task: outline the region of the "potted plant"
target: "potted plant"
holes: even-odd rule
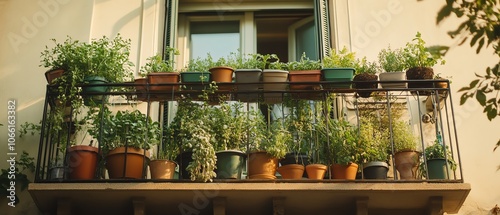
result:
[[[150,156],[149,150],[152,145],[156,144],[159,138],[159,126],[158,122],[153,122],[151,118],[142,113],[138,110],[130,111],[117,111],[115,115],[106,107],[101,109],[89,111],[89,133],[94,139],[98,141],[106,161],[106,166],[110,179],[125,178],[139,179],[144,178],[146,170],[146,166]]]
[[[229,83],[232,83],[233,76],[234,70],[233,68],[229,67],[230,63],[226,58],[222,57],[216,61],[212,62],[209,69],[211,80],[218,84],[219,84],[219,90],[228,91],[232,89],[232,85]]]
[[[262,55],[264,62],[271,62],[268,64],[268,68],[263,70],[262,75],[263,91],[285,91],[289,85],[285,83],[288,81],[288,71],[284,70],[285,66],[285,63],[281,62],[276,54],[272,54],[268,55]],[[272,104],[281,103],[283,99],[284,92],[268,92],[264,94],[264,102],[268,104]]]
[[[237,102],[232,105],[226,102],[222,102],[219,107],[209,107],[209,114],[211,131],[215,138],[214,148],[216,152],[217,159],[216,166],[217,164],[216,173],[218,179],[241,179],[241,175],[246,165],[246,154],[242,152],[246,149],[246,144],[250,137],[249,130],[250,130],[251,120],[250,115],[242,110],[244,104]]]
[[[190,179],[193,181],[200,181],[204,182],[209,181],[216,177],[215,169],[216,167],[216,158],[214,146],[215,141],[214,136],[211,132],[210,123],[211,119],[208,110],[209,105],[205,103],[197,103],[186,99],[179,101],[178,110],[173,120],[169,125],[165,132],[164,141],[166,145],[175,144],[179,148],[181,153],[176,159],[179,165],[180,178],[185,179]]]
[[[177,165],[174,161],[179,153],[178,147],[174,144],[166,145],[168,144],[158,144],[156,148],[157,150],[156,156],[153,156],[151,161],[149,162],[149,166],[151,175],[151,179],[174,179],[175,169]]]
[[[387,179],[387,173],[389,169],[388,162],[388,154],[387,135],[384,135],[380,128],[380,123],[377,127],[377,119],[372,115],[366,117],[361,117],[359,124],[359,142],[362,148],[363,148],[363,152],[361,156],[363,161],[363,179]]]
[[[392,141],[395,160],[395,167],[398,171],[401,179],[416,179],[417,174],[417,170],[419,163],[421,153],[417,151],[417,138],[410,129],[408,124],[401,120],[393,120],[392,124]],[[391,131],[388,131],[390,135]]]
[[[175,72],[174,65],[174,55],[179,55],[179,51],[175,48],[167,47],[164,54],[168,56],[168,60],[164,60],[161,53],[159,53],[151,57],[147,58],[147,62],[141,69],[139,76],[146,77],[146,81],[150,84],[149,90],[154,93],[163,93],[167,92],[175,91],[179,89],[179,85],[171,85],[178,83],[180,78],[178,72]],[[136,83],[144,82],[144,80],[139,79]],[[172,84],[170,85],[162,86],[161,84]]]
[[[286,66],[289,72],[290,90],[316,90],[320,89],[320,85],[314,84],[297,84],[294,82],[317,82],[321,81],[321,61],[317,60],[312,60],[307,57],[304,52],[301,57],[300,61],[292,61],[287,63]]]
[[[376,82],[378,79],[377,73],[379,72],[379,68],[377,64],[374,62],[368,62],[366,58],[367,57],[365,57],[360,60],[358,60],[357,64],[355,66],[355,70],[356,74],[353,79],[356,83],[355,84],[355,88],[357,89],[361,89],[363,90],[357,92],[357,94],[361,97],[366,98],[370,97],[372,91],[367,90],[366,92],[364,89],[376,89],[378,85]]]
[[[260,83],[261,77],[262,72],[266,67],[267,62],[264,61],[264,56],[257,54],[244,54],[239,52],[237,53],[231,53],[230,58],[231,66],[236,70],[234,71],[235,77],[236,89],[238,93],[236,95],[236,99],[243,102],[257,102],[259,97],[257,93],[252,93],[252,91],[258,91],[258,89],[262,87]]]
[[[425,156],[427,166],[424,166],[424,161],[420,165],[420,170],[423,176],[429,179],[449,179],[456,169],[457,165],[453,158],[452,154],[448,146],[446,146],[441,142],[437,138],[433,145],[427,146],[424,151],[424,158]]]
[[[380,79],[382,88],[407,88],[407,83],[392,83],[391,81],[406,81],[406,75],[404,71],[406,69],[405,64],[405,60],[402,49],[398,48],[399,49],[392,49],[389,45],[389,47],[380,51],[378,55],[378,61],[380,66],[384,71],[378,75]]]
[[[425,47],[425,42],[422,38],[420,32],[417,32],[416,36],[412,41],[407,43],[403,50],[404,61],[405,63],[405,68],[409,68],[406,72],[406,76],[408,80],[426,80],[433,79],[434,73],[432,67],[438,63],[442,65],[445,63],[440,53],[431,53],[428,48]],[[434,83],[430,82],[410,82],[408,85],[409,88],[432,88]],[[423,91],[416,91],[420,93],[426,93]]]
[[[186,67],[181,71],[181,82],[184,84],[183,87],[188,90],[200,90],[204,89],[203,84],[210,83],[210,74],[209,69],[212,63],[212,58],[210,54],[207,54],[207,58],[203,58],[197,57],[199,58],[189,60]]]
[[[254,111],[252,115],[252,125],[253,129],[251,134],[253,134],[253,141],[249,142],[248,171],[248,177],[251,179],[276,179],[275,175],[278,167],[278,163],[279,159],[283,158],[287,152],[287,147],[286,143],[291,140],[292,136],[286,129],[283,119],[277,119],[266,126],[263,116],[260,112]]]
[[[288,142],[286,142],[288,152],[285,156],[285,158],[280,160],[281,167],[277,170],[285,178],[287,177],[281,172],[285,172],[288,169],[292,169],[297,175],[290,175],[292,179],[301,179],[303,176],[308,177],[304,173],[305,166],[309,164],[308,150],[313,139],[313,123],[314,113],[310,102],[306,100],[300,100],[287,98],[285,101],[285,105],[289,110],[289,114],[285,116],[285,121],[287,129],[291,134],[293,138]]]
[[[330,168],[330,172],[333,179],[346,179],[353,180],[355,179],[358,168],[357,162],[359,162],[361,153],[359,144],[358,143],[358,133],[356,128],[348,122],[342,119],[329,119],[318,122],[319,126],[319,140],[325,142],[330,143],[328,154],[328,158],[332,164]]]
[[[342,50],[332,50],[330,55],[325,57],[322,61],[322,68],[321,72],[324,81],[333,82],[334,84],[329,84],[322,86],[330,89],[335,88],[350,88],[351,84],[347,82],[352,81],[355,73],[356,57],[354,52],[349,52],[345,46]]]

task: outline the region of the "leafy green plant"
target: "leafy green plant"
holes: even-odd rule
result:
[[[212,120],[208,122],[215,137],[215,142],[214,147],[216,151],[227,150],[238,150],[243,151],[249,138],[248,123],[252,120],[246,112],[242,111],[243,103],[237,102],[231,105],[226,102],[221,102],[220,107],[215,107],[213,106],[209,107],[209,116]]]
[[[364,164],[365,163],[375,161],[388,161],[388,151],[387,136],[389,135],[383,133],[380,129],[380,126],[377,126],[377,119],[373,117],[361,117],[359,124],[359,142],[364,151],[361,155]]]
[[[233,68],[236,69],[261,69],[261,70],[265,69],[268,62],[266,62],[265,56],[264,56],[260,54],[244,54],[239,51],[237,52],[232,52],[228,57],[228,65]]]
[[[432,52],[427,48],[425,46],[426,42],[422,39],[420,31],[416,35],[412,42],[407,43],[403,50],[404,63],[406,68],[425,67],[432,67],[440,62],[441,65],[445,64],[445,60],[442,59],[442,54],[438,52]]]
[[[159,53],[155,55],[148,58],[147,59],[148,62],[142,67],[139,73],[140,76],[145,77],[150,73],[161,72],[175,72],[174,66],[175,63],[173,55],[178,55],[180,54],[178,50],[174,48],[168,47],[165,50],[165,52],[169,57],[170,60],[165,60],[162,58],[162,54]]]
[[[322,67],[325,68],[355,68],[356,64],[356,57],[354,52],[352,52],[348,51],[346,47],[342,47],[344,48],[340,50],[332,50],[330,56],[326,56],[323,60],[322,63]]]
[[[148,150],[152,145],[157,144],[160,132],[158,122],[153,122],[151,118],[142,113],[138,110],[130,111],[119,111],[114,114],[106,107],[99,109],[90,109],[87,117],[88,121],[88,133],[100,143],[104,155],[114,148],[125,146]]]
[[[357,74],[371,74],[373,75],[379,73],[380,69],[376,62],[370,62],[365,58],[367,57],[363,57],[361,60],[357,60],[356,64],[354,66],[356,73]]]
[[[207,58],[203,58],[197,57],[199,58],[189,60],[188,64],[187,65],[181,72],[208,72],[211,66],[212,58],[210,54],[207,54]]]
[[[384,49],[381,50],[378,55],[378,61],[381,68],[386,72],[400,72],[405,70],[406,69],[405,64],[405,60],[402,51],[403,50],[399,48],[397,49],[393,49],[392,50],[390,46],[388,48]]]
[[[416,137],[410,129],[410,128],[406,122],[399,120],[393,120],[392,125],[392,130],[394,146],[395,152],[404,151],[416,151],[417,149],[417,139]],[[391,131],[387,131],[388,134]]]
[[[317,60],[312,60],[308,58],[304,52],[301,56],[300,60],[298,61],[292,61],[287,63],[286,66],[287,70],[290,71],[296,71],[315,70],[320,70],[321,68],[321,61]]]
[[[329,152],[328,156],[330,161],[336,164],[341,164],[346,165],[350,163],[358,163],[361,159],[361,154],[360,147],[358,143],[358,133],[356,128],[348,122],[344,120],[330,119],[332,120],[324,120],[318,123],[319,140],[325,142],[330,142]]]
[[[457,167],[457,163],[453,160],[453,157],[451,151],[450,152],[449,147],[444,145],[437,140],[435,140],[434,144],[426,147],[424,151],[425,158],[428,160],[435,159],[447,159],[448,164],[452,171],[455,171]],[[426,174],[425,162],[421,162],[420,165],[419,169],[424,177]]]
[[[265,122],[264,117],[261,112],[257,110],[248,111],[252,120],[249,123],[250,132],[249,151],[265,151],[273,157],[279,159],[284,158],[287,152],[287,142],[291,141],[292,137],[291,133],[287,130],[283,119],[277,119],[269,124],[269,125]]]
[[[310,148],[311,142],[313,142],[313,122],[315,115],[309,101],[305,100],[285,99],[285,106],[290,109],[290,113],[285,118],[287,129],[292,135],[293,137],[292,141],[287,142],[288,148],[288,152],[292,152],[297,155],[301,153],[307,153]],[[298,157],[295,158],[298,159]]]

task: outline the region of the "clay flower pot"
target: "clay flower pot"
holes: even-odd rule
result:
[[[161,159],[157,160],[154,160],[149,163],[150,170],[151,174],[151,179],[173,179],[174,177],[175,169],[177,165],[175,162],[168,160]]]
[[[358,167],[358,165],[354,163],[351,163],[347,165],[336,164],[332,164],[330,168],[331,168],[330,171],[332,175],[332,179],[342,179],[355,180],[356,178],[357,171]]]
[[[267,152],[254,152],[249,154],[248,169],[248,175],[250,179],[276,179],[276,178],[275,174],[278,166],[278,159],[276,158],[271,157]]]
[[[109,152],[106,158],[106,168],[108,169],[109,179],[123,178],[138,179],[142,179],[144,176],[146,165],[149,160],[149,154],[146,150],[146,155],[144,150],[131,147],[118,147]]]
[[[327,170],[327,166],[322,164],[310,164],[305,167],[309,179],[323,180],[326,172]]]
[[[297,164],[290,164],[286,165],[279,167],[277,171],[281,174],[283,180],[284,179],[301,179],[303,175],[305,169],[303,165]]]
[[[69,148],[68,151],[69,160],[68,164],[69,172],[69,178],[72,179],[86,180],[95,178],[95,174],[97,165],[98,157],[98,148],[90,146],[84,145],[77,145]]]
[[[400,179],[416,179],[419,162],[420,152],[414,151],[400,151],[395,154],[395,167],[399,173],[400,177]]]

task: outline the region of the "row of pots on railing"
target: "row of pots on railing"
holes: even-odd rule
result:
[[[265,152],[255,152],[247,154],[239,151],[230,150],[217,153],[217,179],[242,179],[242,174],[248,161],[247,175],[249,179],[276,179],[276,171],[280,174],[282,179],[300,179],[304,177],[317,180],[328,179],[344,179],[353,180],[359,178],[358,164],[352,163],[347,165],[333,164],[329,166],[309,163],[307,155],[288,154],[284,159],[273,158]],[[119,147],[108,154],[105,159],[105,166],[108,171],[109,179],[144,179],[146,175],[146,165],[150,166],[151,179],[175,179],[176,167],[179,166],[179,179],[187,179],[191,178],[186,168],[192,160],[190,152],[182,153],[175,162],[161,159],[149,160],[149,152],[144,150],[130,147]],[[81,180],[104,179],[104,172],[96,170],[99,162],[98,149],[94,147],[80,145],[69,148],[67,167],[51,168],[48,176],[50,180],[59,179]],[[387,179],[389,169],[387,162],[375,162],[363,164],[362,179]],[[410,163],[418,159],[419,155],[414,153],[409,155],[408,159],[395,163],[400,179],[417,179],[417,164]],[[452,178],[452,169],[446,170],[446,164],[439,163],[435,168],[427,160],[429,179],[445,179]]]
[[[219,90],[232,90],[232,86],[226,84],[233,83],[238,83],[237,91],[256,91],[261,87],[266,91],[280,91],[287,90],[288,84],[278,84],[284,82],[290,83],[289,90],[315,90],[323,88],[326,89],[343,89],[350,88],[355,72],[354,68],[331,68],[319,70],[295,71],[287,71],[283,70],[267,69],[263,71],[259,69],[240,69],[234,70],[229,67],[215,67],[210,69],[210,72],[181,72],[149,73],[146,78],[140,78],[135,80],[137,94],[142,95],[137,98],[145,101],[147,92],[161,92],[166,93],[179,90],[179,86],[175,83],[181,83],[186,84],[187,90],[202,90],[203,86],[196,86],[197,83],[210,83],[213,81],[220,84]],[[405,72],[380,73],[380,81],[387,81],[381,84],[383,88],[407,88],[409,83],[404,83],[406,76]],[[372,88],[377,88],[377,83],[364,82],[355,84],[355,88],[361,89]],[[439,86],[433,83],[427,83],[423,85],[420,83],[410,83],[414,88],[422,87],[431,88]],[[255,101],[255,97],[251,95],[239,95],[239,101]],[[319,82],[324,81],[331,83],[321,86],[318,84],[305,84],[305,82]],[[362,92],[358,94],[363,97],[369,97],[372,92]],[[278,94],[267,93],[265,97],[279,97]],[[260,86],[253,83],[266,83],[267,81],[274,84],[264,84]],[[148,90],[146,86],[147,83],[151,84]],[[153,95],[149,100],[156,100]],[[440,86],[440,88],[446,88],[448,85]],[[444,80],[442,84],[448,84]],[[233,72],[234,74],[234,82],[233,81]],[[377,79],[369,81],[377,81]]]

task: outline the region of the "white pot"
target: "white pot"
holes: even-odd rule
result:
[[[379,78],[381,82],[386,81],[405,81],[406,79],[406,73],[404,72],[384,72],[386,73],[381,73],[379,74]],[[381,83],[382,88],[407,88],[407,83]]]

